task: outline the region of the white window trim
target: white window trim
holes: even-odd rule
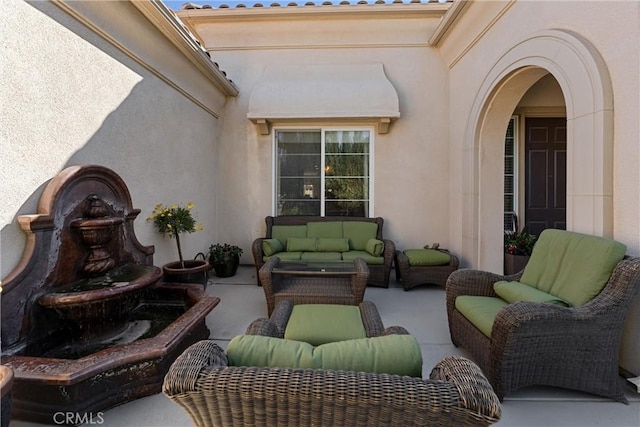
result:
[[[324,171],[325,163],[325,132],[330,131],[354,131],[365,130],[370,132],[369,153],[369,217],[375,217],[375,202],[374,198],[375,182],[375,142],[376,126],[348,125],[338,126],[334,125],[328,126],[301,125],[297,126],[280,126],[274,127],[271,133],[272,155],[271,163],[272,167],[271,192],[271,216],[277,216],[277,199],[276,195],[277,189],[277,155],[278,157],[276,136],[279,131],[305,130],[310,131],[320,131],[322,140],[321,155],[321,167]],[[321,179],[321,194],[324,194],[325,183],[325,179]],[[324,216],[325,208],[324,203],[321,203],[321,216]]]

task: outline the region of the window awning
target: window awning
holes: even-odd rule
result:
[[[391,122],[400,117],[398,94],[386,76],[381,63],[368,64],[287,65],[268,67],[256,85],[250,97],[247,117],[258,126],[261,134],[266,135],[270,133],[269,124],[278,121],[303,121],[339,119],[370,120],[378,124],[378,133],[387,133]]]

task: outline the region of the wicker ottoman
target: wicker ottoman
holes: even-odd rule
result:
[[[417,286],[428,284],[433,284],[445,287],[447,279],[452,272],[458,269],[459,261],[457,257],[445,249],[411,249],[403,251],[396,251],[395,256],[395,264],[396,280],[401,282],[405,291]]]
[[[247,328],[245,334],[248,335],[260,335],[281,338],[285,338],[285,332],[293,310],[294,304],[289,300],[284,300],[277,303],[269,319],[263,318],[254,320]],[[392,326],[385,328],[379,314],[375,304],[370,301],[364,301],[358,305],[362,323],[367,337],[372,337],[395,334],[404,335],[410,334],[404,327],[398,326]]]

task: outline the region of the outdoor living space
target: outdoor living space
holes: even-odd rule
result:
[[[502,419],[496,424],[502,426],[527,427],[549,426],[568,427],[634,427],[640,425],[640,395],[634,392],[630,385],[625,385],[626,396],[629,401],[629,405],[588,394],[549,387],[529,387],[506,396],[502,405]],[[364,298],[375,303],[385,326],[401,325],[419,340],[423,358],[423,378],[428,377],[433,366],[444,357],[450,355],[466,356],[464,351],[453,346],[450,340],[445,307],[445,290],[438,286],[421,286],[406,292],[392,277],[389,288],[367,287]],[[233,337],[244,333],[246,327],[255,319],[268,316],[263,289],[256,285],[255,268],[243,265],[234,277],[224,278],[211,277],[207,290],[207,294],[221,298],[221,304],[208,315],[207,322],[213,340],[224,348]],[[108,410],[102,415],[103,425],[112,427],[185,427],[193,424],[185,411],[173,403],[164,394],[156,394]],[[39,424],[13,420],[10,427],[31,427]]]
[[[453,287],[444,285],[450,272],[471,269],[494,275],[503,274],[509,257],[529,257],[532,251],[506,249],[504,233],[537,238],[546,229],[557,229],[612,240],[625,247],[620,252],[640,264],[640,79],[640,2],[636,0],[596,1],[572,0],[297,0],[282,2],[199,0],[3,0],[0,81],[0,202],[0,301],[2,305],[2,366],[11,365],[32,342],[64,346],[76,338],[50,321],[59,306],[46,307],[46,289],[104,276],[122,260],[146,265],[131,284],[160,285],[141,300],[144,308],[167,295],[169,317],[182,317],[181,310],[192,310],[192,329],[172,326],[184,339],[180,346],[167,334],[154,345],[130,345],[157,363],[142,374],[123,372],[119,383],[96,369],[112,364],[114,357],[82,362],[92,375],[57,374],[56,381],[84,381],[75,394],[51,380],[50,368],[39,362],[30,366],[49,375],[39,385],[56,389],[50,394],[13,380],[15,410],[23,393],[45,407],[54,393],[79,425],[186,427],[193,424],[185,411],[159,391],[170,363],[188,344],[207,336],[224,348],[255,319],[268,317],[270,307],[257,271],[269,256],[358,257],[368,252],[364,300],[374,303],[385,326],[401,326],[417,339],[423,358],[423,379],[445,356],[490,353],[485,346],[468,346],[450,325]],[[550,378],[571,377],[597,384],[603,372],[615,380],[617,371],[628,404],[598,395],[539,385],[505,393],[499,426],[640,426],[640,390],[624,377],[640,382],[640,295],[636,294],[612,336],[621,344],[593,346],[591,339],[580,339],[572,327],[545,327],[550,331],[571,331],[571,339],[555,339],[590,357],[572,365],[596,371],[593,376],[564,367],[577,359],[561,351]],[[251,243],[272,237],[266,218],[379,220],[381,236],[346,251],[333,249],[345,243],[346,235],[306,233],[301,251],[281,240],[281,249],[255,256]],[[238,273],[226,279],[210,270],[208,287],[192,287],[180,280],[158,280],[167,265],[197,263],[206,282],[205,254],[210,247],[234,247]],[[439,265],[437,285],[414,283],[436,269],[409,259],[405,252],[428,248],[451,254],[450,263]],[[161,228],[155,220],[171,205],[188,212],[188,228]],[[533,371],[548,359],[538,356],[538,333],[524,338],[528,363],[507,363]],[[99,314],[95,331],[72,324],[81,332],[124,334],[130,323],[111,328],[112,319]],[[9,427],[35,426],[44,420],[18,416],[40,413],[30,407],[16,411]],[[91,411],[80,405],[103,394],[117,400],[110,409]],[[107,240],[95,243],[87,230],[97,223]],[[607,364],[592,356],[595,348],[607,350]],[[488,378],[500,369],[484,360],[483,370]],[[616,317],[620,312],[596,303],[596,309]],[[583,334],[614,330],[585,325]],[[83,186],[67,185],[82,170]],[[51,357],[56,365],[74,365],[61,357]],[[65,203],[54,203],[52,195],[65,193]],[[92,379],[104,379],[97,391]]]

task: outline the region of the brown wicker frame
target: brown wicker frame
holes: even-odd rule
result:
[[[375,264],[369,265],[370,274],[367,284],[371,286],[382,287],[388,288],[389,284],[390,274],[396,249],[393,241],[383,238],[383,229],[384,219],[380,217],[369,218],[365,217],[327,216],[328,217],[310,216],[265,216],[266,229],[266,233],[265,237],[255,239],[252,245],[252,251],[257,273],[264,264],[262,245],[263,240],[272,238],[272,229],[273,225],[305,225],[309,222],[344,221],[358,221],[373,222],[378,225],[377,235],[376,238],[384,242],[384,251],[383,253],[384,263],[379,265]],[[258,273],[258,285],[262,285],[261,280]]]
[[[462,269],[452,273],[447,282],[446,291],[447,312],[452,342],[468,350],[487,376],[500,399],[514,390],[531,385],[548,385],[592,393],[626,403],[619,375],[618,364],[619,349],[625,321],[632,299],[640,287],[640,258],[627,258],[618,263],[605,287],[598,296],[582,306],[568,308],[550,304],[527,302],[519,302],[510,304],[499,311],[494,322],[491,338],[488,338],[455,309],[455,299],[460,295],[498,296],[493,292],[493,283],[502,280],[518,280],[522,274],[503,276],[487,272]]]
[[[439,251],[448,253],[451,258],[449,263],[445,265],[429,266],[411,266],[408,257],[401,251],[397,250],[395,257],[395,268],[396,280],[402,283],[404,290],[407,291],[420,285],[433,284],[445,287],[447,279],[452,272],[458,269],[459,264],[459,260],[455,255],[450,254],[448,250],[442,249]]]
[[[502,415],[499,400],[479,368],[473,362],[461,357],[446,357],[434,367],[428,380],[406,376],[334,370],[228,366],[225,351],[212,341],[206,340],[192,345],[174,362],[164,380],[163,393],[187,412],[197,426],[296,426],[397,426],[401,427],[422,426],[486,426],[497,422]]]
[[[342,276],[330,276],[320,273],[316,276],[293,276],[277,273],[273,273],[273,269],[277,266],[280,261],[278,257],[272,257],[258,272],[265,296],[269,316],[278,302],[285,300],[289,300],[296,304],[334,304],[357,305],[363,301],[364,295],[369,274],[369,269],[365,261],[361,258],[357,258],[353,261],[355,274],[346,274]]]

